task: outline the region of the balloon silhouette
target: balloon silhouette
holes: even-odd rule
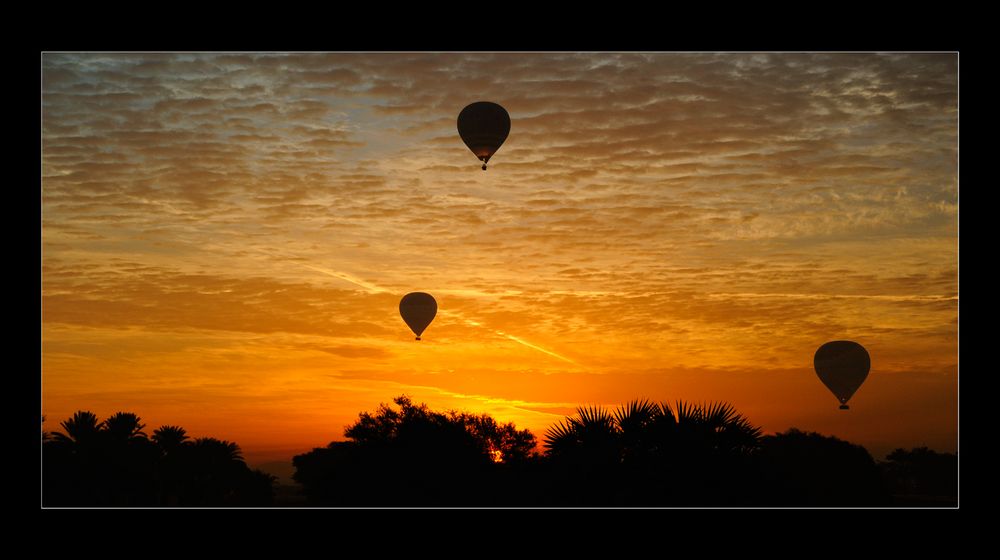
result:
[[[405,295],[401,300],[399,306],[400,313],[405,323],[409,326],[416,336],[417,341],[421,340],[420,336],[435,317],[437,309],[437,304],[435,299],[431,295],[421,292],[413,292]]]
[[[467,106],[459,113],[457,124],[459,134],[466,145],[483,163],[482,170],[487,170],[487,163],[504,142],[509,134],[511,123],[509,115],[503,107],[495,103],[480,101]]]
[[[828,342],[822,345],[817,351],[814,357],[814,367],[818,376],[823,383],[838,399],[841,403],[840,409],[849,409],[847,402],[864,382],[869,372],[871,363],[869,355],[865,348],[856,342],[843,340]]]

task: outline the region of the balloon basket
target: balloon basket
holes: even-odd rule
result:
[[[849,406],[845,404],[839,407],[840,410],[849,410]]]

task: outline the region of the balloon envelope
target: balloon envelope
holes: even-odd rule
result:
[[[511,123],[508,112],[501,106],[493,102],[479,101],[466,106],[459,115],[457,123],[458,131],[463,141],[476,156],[484,162],[483,169],[486,170],[486,164],[504,142],[509,134]]]
[[[437,304],[435,299],[429,294],[421,292],[413,292],[405,295],[400,301],[399,308],[400,313],[405,323],[409,326],[416,336],[416,340],[420,340],[420,336],[435,317],[437,309]]]
[[[870,370],[870,356],[863,346],[853,341],[832,341],[824,344],[818,349],[814,357],[814,367],[819,378],[841,403],[841,409],[848,409],[847,402],[864,382]]]

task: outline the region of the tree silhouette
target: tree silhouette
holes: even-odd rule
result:
[[[183,427],[166,425],[158,428],[154,431],[151,440],[156,443],[163,455],[169,455],[175,452],[188,442],[189,439]]]
[[[102,424],[94,413],[87,411],[77,411],[73,416],[60,424],[65,432],[53,432],[53,440],[59,443],[71,445],[75,447],[83,446],[94,442],[97,438]]]
[[[190,455],[188,451],[191,444],[184,428],[178,426],[166,425],[155,429],[150,439],[156,444],[160,455],[159,466],[157,473],[158,489],[157,504],[175,506],[180,504],[182,495],[186,495],[185,486],[194,476],[194,470],[190,465]]]
[[[141,430],[146,426],[140,422],[140,418],[133,413],[123,412],[119,412],[114,414],[105,420],[102,426],[103,430],[110,439],[122,442],[128,442],[138,439],[146,439],[147,435]]]
[[[223,468],[244,463],[241,448],[235,443],[218,439],[207,437],[205,438],[198,438],[193,441],[192,448],[197,456],[211,466]]]
[[[162,505],[205,506],[268,505],[273,503],[274,476],[247,468],[238,444],[213,438],[198,438],[191,443],[184,429],[176,426],[160,426],[149,439],[140,418],[132,412],[117,412],[101,423],[93,413],[81,410],[61,424],[64,430],[43,443],[43,504],[55,506],[107,506]]]
[[[803,432],[794,428],[785,432],[762,438],[760,452],[758,456],[765,487],[764,500],[767,505],[784,506],[867,506],[890,505],[890,499],[877,465],[865,448],[833,437],[811,432]]]
[[[551,465],[552,485],[557,488],[555,502],[579,505],[614,505],[639,504],[682,505],[696,501],[703,504],[742,503],[751,499],[746,486],[739,486],[751,477],[750,459],[757,448],[761,431],[727,403],[695,405],[679,401],[674,409],[665,403],[656,404],[646,400],[634,400],[611,411],[595,406],[577,408],[577,416],[568,418],[547,430],[544,442]]]
[[[262,501],[270,503],[270,488],[274,480],[272,476],[257,470],[251,471],[244,462],[241,449],[233,442],[208,437],[195,439],[189,446],[184,447],[183,472],[188,475],[181,479],[181,490],[179,498],[179,505],[248,505]]]
[[[501,424],[487,414],[477,415],[452,413],[452,420],[458,422],[464,422],[466,429],[478,443],[479,449],[484,449],[492,462],[510,465],[527,462],[533,458],[536,441],[534,435],[527,430],[517,430],[513,423]]]
[[[415,405],[406,395],[393,399],[398,409],[382,403],[374,414],[362,412],[357,422],[347,427],[344,432],[350,441],[330,443],[327,447],[296,456],[293,461],[296,468],[294,479],[302,484],[310,503],[336,505],[490,505],[513,499],[502,490],[514,486],[508,481],[522,466],[531,461],[535,437],[526,430],[518,430],[511,424],[500,424],[485,414],[479,416],[451,411],[446,413],[431,411],[425,404]]]
[[[98,475],[101,479],[109,502],[118,505],[130,505],[147,504],[153,501],[156,493],[153,482],[158,452],[155,446],[143,431],[144,425],[136,414],[128,412],[117,412],[101,422],[98,437],[101,451]]]
[[[100,468],[103,458],[103,451],[99,442],[101,423],[94,413],[87,411],[77,411],[72,417],[60,423],[63,431],[56,431],[51,434],[51,439],[43,444],[43,497],[53,497],[64,505],[84,505],[88,503],[106,503],[109,499],[104,481],[105,475]]]
[[[887,483],[897,502],[903,505],[923,505],[942,506],[957,505],[958,481],[958,462],[956,454],[936,452],[925,447],[908,450],[898,448],[886,456],[887,461],[880,464]]]
[[[588,405],[546,430],[543,456],[536,455],[534,435],[488,416],[453,411],[437,412],[402,395],[372,413],[364,412],[344,432],[348,438],[294,457],[295,475],[310,505],[393,506],[800,506],[955,505],[957,497],[957,456],[924,449],[896,450],[879,466],[863,447],[836,438],[797,430],[766,436],[728,403],[691,404],[680,400],[672,406],[639,399],[611,409]],[[210,437],[191,438],[180,426],[162,425],[147,436],[140,418],[131,412],[117,412],[102,422],[90,411],[78,411],[43,441],[43,504],[47,506],[257,506],[273,504],[275,477],[248,467],[237,443]]]

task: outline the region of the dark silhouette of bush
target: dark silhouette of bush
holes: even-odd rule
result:
[[[665,403],[657,404],[644,400],[637,400],[611,411],[596,407],[580,407],[576,415],[549,429],[545,438],[547,487],[551,493],[548,502],[552,505],[605,506],[614,505],[740,505],[754,503],[752,461],[761,432],[727,403],[696,405],[680,402],[673,409]]]
[[[274,477],[259,470],[252,470],[246,465],[236,444],[211,438],[200,438],[190,442],[183,428],[164,425],[148,437],[138,415],[119,411],[102,422],[92,412],[80,411],[61,424],[64,431],[43,436],[43,506],[256,506],[272,504]]]
[[[347,427],[345,434],[350,441],[336,442],[295,457],[293,463],[296,469],[294,479],[301,484],[310,503],[317,505],[382,506],[407,506],[500,505],[517,500],[510,493],[524,487],[513,482],[533,459],[534,436],[526,430],[517,430],[513,424],[499,424],[489,416],[454,412],[441,413],[430,411],[426,405],[414,405],[408,397],[402,396],[393,400],[399,409],[382,404],[375,414],[361,413],[357,422]]]
[[[761,489],[762,505],[783,506],[819,506],[828,507],[851,506],[884,506],[892,503],[875,461],[864,447],[833,437],[811,432],[805,432],[792,428],[785,432],[761,438],[761,451],[756,455],[761,476]]]
[[[919,447],[908,451],[900,448],[895,450],[886,457],[887,461],[879,463],[889,489],[898,505],[931,505],[952,506],[957,505],[958,485],[958,460],[956,454],[946,453],[938,453],[925,447]]]

